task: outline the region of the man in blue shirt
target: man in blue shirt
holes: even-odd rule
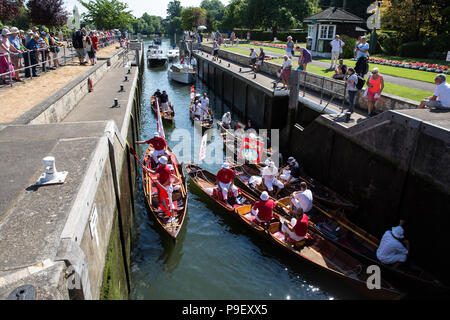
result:
[[[368,72],[368,68],[367,57],[369,48],[369,44],[366,41],[366,37],[362,36],[359,45],[358,43],[355,49],[356,51],[356,57],[357,61],[355,67],[355,72],[362,77]]]
[[[34,34],[32,38],[27,42],[26,48],[31,51],[24,53],[25,67],[25,76],[26,78],[30,77],[30,65],[31,63],[32,75],[34,77],[38,77],[39,75],[37,74],[36,67],[37,63],[38,65],[37,53],[40,48],[38,42],[40,38],[39,34]],[[29,55],[29,60],[28,58]]]

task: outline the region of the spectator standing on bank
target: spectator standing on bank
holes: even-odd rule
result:
[[[235,32],[233,31],[230,36],[231,47],[232,46],[234,45],[235,38],[236,36],[235,37]]]
[[[291,59],[292,59],[294,51],[294,43],[291,36],[289,36],[287,37],[286,50],[286,55]]]
[[[250,41],[251,34],[249,30],[247,33],[247,41]]]
[[[79,29],[73,33],[72,38],[73,47],[75,48],[77,56],[79,60],[80,65],[85,65],[87,62],[85,60],[84,42],[85,36],[82,29]],[[84,24],[80,27],[84,28]]]
[[[426,107],[439,109],[444,110],[450,110],[450,85],[446,81],[446,76],[443,74],[439,74],[434,79],[436,86],[435,92],[434,92],[433,96],[427,98],[421,101],[420,105],[417,108],[422,109]]]
[[[220,47],[218,43],[216,42],[218,41],[214,41],[213,48],[213,56],[212,60],[214,61],[218,59],[219,53],[219,49]]]
[[[38,52],[40,48],[38,43],[40,38],[39,34],[35,33],[32,37],[27,43],[26,47],[29,51],[28,53],[30,57],[30,63],[31,65],[28,64],[28,59],[25,59],[25,76],[26,78],[30,77],[30,69],[31,67],[33,77],[40,77],[37,73],[37,69],[36,69],[38,62]]]
[[[250,54],[252,69],[253,72],[255,72],[256,67],[257,55],[254,49],[255,48],[250,48]]]
[[[355,68],[356,73],[362,77],[368,72],[368,66],[367,59],[369,47],[369,45],[366,41],[366,37],[362,36],[359,44],[357,44],[356,49],[356,58],[357,60]]]
[[[54,67],[57,68],[61,66],[59,62],[58,56],[60,51],[59,45],[60,46],[61,44],[55,39],[55,35],[54,32],[50,32],[49,37],[50,51],[52,56],[53,62]]]
[[[260,47],[260,52],[257,59],[256,68],[257,71],[260,71],[262,65],[263,65],[265,58],[265,54],[263,50],[263,47]]]
[[[288,89],[289,84],[289,80],[292,67],[292,60],[286,55],[284,55],[284,62],[281,71],[282,82],[283,84],[282,90]]]
[[[376,102],[380,97],[383,89],[384,89],[384,81],[383,77],[379,74],[379,72],[378,68],[374,68],[371,73],[367,81],[367,85],[368,111],[368,115],[369,119],[372,115],[372,113],[373,109]]]
[[[93,47],[91,38],[88,35],[86,38],[86,46],[85,48],[89,58],[91,65],[94,65],[95,63],[95,52]]]
[[[10,30],[11,34],[9,38],[9,41],[11,45],[10,49],[14,51],[15,52],[10,55],[11,62],[14,66],[15,73],[15,77],[14,80],[19,82],[23,82],[20,78],[20,74],[19,70],[23,68],[22,62],[23,54],[22,56],[23,51],[21,49],[22,47],[21,42],[19,36],[19,29],[13,26]]]
[[[91,32],[91,39],[93,48],[95,52],[95,64],[97,61],[97,53],[99,49],[98,47],[99,41],[97,36],[97,32]]]
[[[332,69],[338,64],[338,60],[340,57],[342,53],[342,49],[345,44],[341,39],[340,41],[340,37],[339,35],[335,35],[335,39],[330,42],[331,49],[332,47],[331,54],[331,64],[330,69]]]
[[[10,30],[7,28],[3,28],[2,31],[1,39],[0,44],[0,74],[11,72],[11,77],[15,77],[14,67],[10,59],[10,54],[11,56],[13,52],[10,41],[9,42]],[[9,77],[9,75],[3,75],[2,74],[1,79],[3,84],[10,84],[5,80],[7,76]]]
[[[346,81],[347,85],[346,89],[347,89],[349,100],[349,110],[352,114],[354,110],[354,104],[355,96],[358,90],[356,86],[358,82],[358,78],[355,72],[354,68],[350,67],[347,72],[347,77]]]
[[[58,41],[62,42],[63,40],[64,42],[64,38],[63,33],[61,29],[59,29],[58,36]]]

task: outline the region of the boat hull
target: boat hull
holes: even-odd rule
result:
[[[148,61],[148,65],[151,67],[159,67],[163,66],[167,64],[167,58],[149,58]]]
[[[193,81],[194,83],[194,76],[192,73],[182,72],[173,72],[170,68],[168,71],[168,78],[171,80],[181,83],[186,84],[191,84]]]

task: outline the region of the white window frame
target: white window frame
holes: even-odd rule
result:
[[[328,24],[320,24],[319,26],[318,39],[321,40],[333,40],[335,36],[336,32],[336,25]],[[330,28],[333,28],[332,36],[330,37],[325,37],[327,38],[322,37],[322,29],[325,28],[326,28],[326,35],[328,36],[330,32]]]
[[[308,33],[307,37],[310,38],[315,38],[315,32],[316,30],[315,25],[308,25]]]

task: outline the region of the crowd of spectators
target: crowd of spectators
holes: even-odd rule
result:
[[[128,37],[127,32],[122,33],[118,30],[93,30],[87,31],[85,26],[73,33],[71,37],[64,39],[64,33],[60,30],[56,33],[51,31],[43,25],[40,29],[36,26],[26,32],[15,27],[10,27],[6,26],[1,30],[0,53],[0,84],[10,84],[10,80],[17,82],[22,82],[21,75],[21,71],[24,71],[25,78],[36,77],[40,77],[36,69],[40,66],[43,72],[61,67],[60,59],[62,48],[73,46],[80,61],[80,65],[86,65],[90,61],[91,66],[95,64],[97,60],[96,54],[99,49],[118,39]]]

